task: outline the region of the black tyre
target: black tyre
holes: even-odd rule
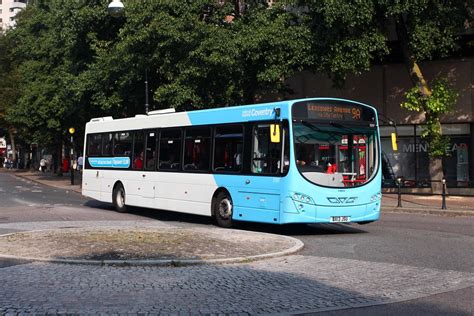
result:
[[[233,223],[232,217],[233,213],[233,204],[230,195],[225,192],[220,192],[217,196],[213,205],[214,209],[214,214],[217,225],[224,228],[228,228],[232,227]]]
[[[125,203],[125,191],[122,184],[118,183],[115,187],[113,191],[113,195],[112,198],[113,204],[117,212],[123,213],[127,212],[127,207]]]

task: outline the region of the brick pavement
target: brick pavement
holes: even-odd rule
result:
[[[390,303],[418,298],[474,285],[474,273],[447,271],[392,264],[343,259],[302,256],[293,256],[245,264],[219,265],[168,268],[164,267],[110,267],[33,263],[7,267],[0,270],[0,314],[34,313],[71,314],[123,314],[130,313],[148,315],[243,314],[289,314],[324,311]]]

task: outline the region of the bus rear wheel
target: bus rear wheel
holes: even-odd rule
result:
[[[233,223],[232,217],[233,213],[233,204],[230,195],[225,192],[220,192],[217,196],[214,205],[214,214],[217,225],[224,228],[228,228],[232,227]]]
[[[127,212],[127,207],[125,203],[125,191],[122,184],[117,184],[114,189],[112,198],[113,204],[117,212],[123,213]]]

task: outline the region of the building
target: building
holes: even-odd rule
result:
[[[26,7],[28,0],[0,0],[0,29],[5,29],[9,28],[14,27],[16,22],[15,19],[16,14]]]
[[[289,82],[290,86],[296,93],[290,97],[341,97],[360,101],[376,107],[380,114],[381,136],[386,186],[393,185],[394,178],[401,177],[407,180],[404,185],[412,187],[411,191],[428,193],[430,189],[429,161],[426,142],[420,137],[423,126],[424,118],[423,114],[402,109],[400,105],[404,100],[404,93],[412,86],[406,67],[401,62],[383,65],[376,65],[369,71],[359,76],[352,76],[347,79],[345,86],[341,89],[334,88],[331,80],[325,75],[314,74],[306,72],[294,76]],[[442,118],[443,134],[450,136],[451,144],[448,157],[442,159],[444,172],[450,194],[474,194],[474,103],[473,99],[474,59],[470,58],[425,62],[420,65],[427,79],[432,79],[439,76],[447,78],[459,94],[458,100],[454,110]],[[393,152],[390,134],[394,131],[394,127],[388,124],[388,120],[392,120],[397,124],[398,140],[398,150]]]

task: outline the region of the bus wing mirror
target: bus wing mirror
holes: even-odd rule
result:
[[[280,143],[281,139],[280,138],[280,125],[278,124],[271,124],[270,126],[270,130],[271,142],[274,143]]]
[[[397,138],[397,134],[395,133],[391,133],[391,135],[392,147],[393,151],[398,151]]]

